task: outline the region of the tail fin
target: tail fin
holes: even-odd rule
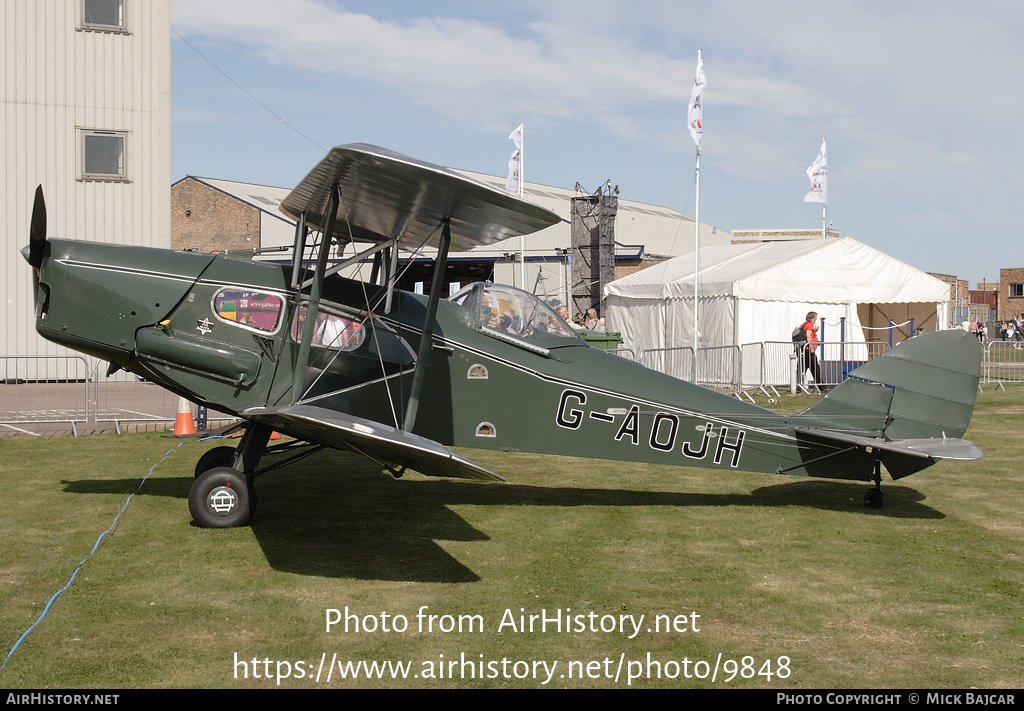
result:
[[[876,432],[891,440],[918,439],[937,437],[960,438],[967,429],[974,409],[980,376],[981,346],[976,336],[965,331],[950,330],[926,334],[908,339],[883,355],[857,368],[848,379],[803,414],[835,422],[842,428]]]

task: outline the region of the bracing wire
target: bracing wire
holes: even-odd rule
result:
[[[394,405],[394,401],[380,346],[376,329],[371,328],[383,379],[396,428],[400,427]],[[376,301],[372,303],[366,291],[366,283],[360,279],[367,314],[359,321],[360,327],[365,327],[375,310],[386,297],[386,293],[378,296]],[[302,397],[306,397],[323,375],[341,354],[342,350],[335,350],[324,364],[316,378],[305,388]],[[413,251],[418,251],[436,234],[441,225],[439,224],[432,232],[425,236]],[[352,237],[353,233],[347,213],[345,219],[351,243],[355,243]],[[395,282],[399,280],[411,266],[412,262],[406,264],[396,277]],[[312,365],[319,367],[323,354],[312,361]],[[358,265],[357,270],[361,273],[362,265]],[[396,240],[395,249],[400,248]],[[345,199],[342,194],[341,199]]]
[[[171,31],[205,61],[218,72],[261,107],[273,116],[280,122],[306,140],[324,152],[328,150],[299,130],[261,101],[236,81],[191,43],[186,39],[172,26]]]

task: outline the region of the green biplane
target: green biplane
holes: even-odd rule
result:
[[[860,367],[849,379],[800,415],[781,415],[673,378],[587,345],[547,304],[529,293],[499,284],[475,283],[441,300],[448,252],[534,232],[559,222],[558,215],[449,170],[366,144],[335,147],[283,201],[281,210],[298,221],[291,264],[274,264],[213,255],[47,238],[42,188],[37,189],[29,246],[22,251],[35,271],[37,331],[44,337],[144,377],[199,404],[244,418],[247,426],[238,446],[213,448],[199,460],[189,498],[190,511],[199,526],[228,527],[246,525],[255,511],[255,477],[325,446],[360,453],[399,477],[407,467],[431,476],[502,480],[448,447],[469,447],[871,481],[865,504],[881,507],[881,464],[897,479],[946,459],[974,459],[982,453],[963,438],[974,407],[981,353],[977,340],[963,331],[944,331],[916,337]],[[396,290],[400,248],[437,247],[429,297]],[[343,278],[339,272],[372,259],[372,273],[366,282]],[[333,245],[354,247],[356,254],[329,265]],[[272,431],[285,432],[297,441],[268,447]],[[270,466],[260,466],[265,453],[282,451],[288,455]]]

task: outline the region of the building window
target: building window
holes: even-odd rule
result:
[[[127,181],[128,177],[126,169],[127,133],[114,131],[80,130],[81,169],[80,180],[104,180]]]
[[[1024,284],[1020,283],[1010,283],[1009,286],[1009,297],[1024,297]]]
[[[126,31],[124,8],[124,0],[80,0],[82,9],[81,24],[82,29],[106,31]]]

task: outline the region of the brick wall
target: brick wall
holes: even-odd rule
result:
[[[667,261],[662,259],[617,259],[615,263],[615,279],[619,279],[660,263]]]
[[[254,249],[260,247],[260,210],[192,178],[187,178],[172,186],[171,207],[171,245],[173,249],[195,249],[201,252]]]
[[[998,319],[1003,320],[1010,319],[1014,314],[1019,315],[1024,312],[1024,297],[1010,297],[1010,284],[1024,284],[1024,268],[1000,269],[1000,277]]]

